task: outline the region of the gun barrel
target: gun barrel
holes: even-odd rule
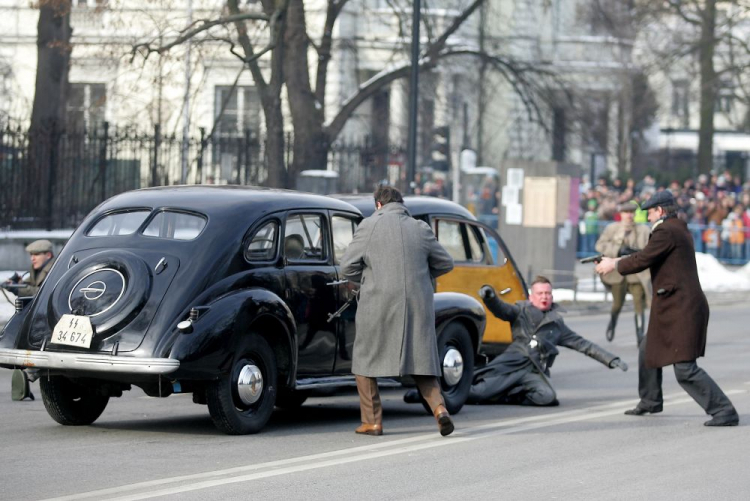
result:
[[[581,264],[594,263],[599,263],[602,259],[603,256],[600,253],[599,255],[591,256],[584,258],[579,261]]]

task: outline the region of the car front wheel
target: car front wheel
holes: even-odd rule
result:
[[[49,415],[57,422],[63,425],[76,426],[89,425],[98,419],[105,409],[109,400],[108,396],[98,395],[88,388],[77,384],[73,381],[63,376],[43,376],[39,381],[44,405]]]
[[[261,336],[253,335],[244,341],[242,349],[238,350],[230,371],[208,387],[206,393],[206,402],[215,427],[230,435],[240,435],[257,433],[263,428],[271,416],[276,400],[277,377],[275,357],[268,343]]]
[[[466,328],[459,323],[453,322],[447,326],[438,337],[439,357],[442,375],[440,379],[442,393],[446,408],[450,414],[458,414],[468,398],[473,378],[474,352],[471,338]],[[422,403],[426,411],[430,414],[433,414],[427,403],[422,398]]]

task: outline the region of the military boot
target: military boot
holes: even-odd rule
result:
[[[644,336],[644,313],[642,312],[640,313],[635,313],[635,328],[636,332],[637,344],[639,346],[643,340]]]
[[[612,313],[610,321],[607,327],[606,334],[606,338],[610,343],[614,338],[615,334],[615,330],[618,318],[618,313]]]
[[[12,374],[11,385],[11,396],[13,401],[20,401],[25,399],[34,400],[34,396],[30,389],[29,380],[25,371],[19,369],[15,369]]]

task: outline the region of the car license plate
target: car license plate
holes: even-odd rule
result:
[[[89,317],[69,314],[64,314],[55,327],[51,339],[51,343],[68,345],[85,348],[89,348],[93,337],[93,329]]]

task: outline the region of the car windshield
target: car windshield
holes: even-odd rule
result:
[[[111,213],[101,219],[87,232],[87,236],[109,236],[128,235],[134,233],[141,225],[151,212],[150,210],[132,210],[115,213]]]

